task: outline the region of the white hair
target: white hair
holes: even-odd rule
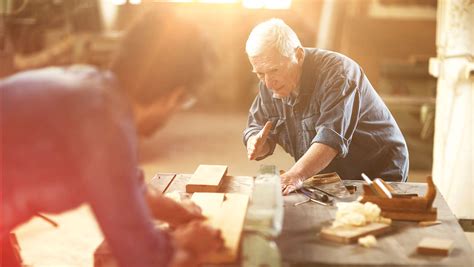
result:
[[[249,57],[258,56],[270,48],[275,48],[284,56],[296,61],[295,53],[295,49],[302,46],[296,34],[282,19],[273,18],[259,24],[253,28],[246,43],[246,52]]]

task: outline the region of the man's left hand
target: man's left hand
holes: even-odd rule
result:
[[[303,183],[303,179],[296,175],[289,172],[285,173],[284,172],[281,176],[282,194],[284,195],[288,195],[288,194],[297,190],[302,187]]]

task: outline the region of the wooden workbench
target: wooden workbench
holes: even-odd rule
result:
[[[420,227],[414,222],[406,222],[396,221],[392,223],[393,232],[377,238],[378,244],[373,248],[364,248],[356,244],[345,245],[323,240],[318,236],[322,227],[329,225],[335,216],[336,207],[327,207],[312,203],[307,203],[294,207],[294,203],[304,200],[306,198],[299,194],[294,194],[284,197],[284,207],[285,211],[283,229],[277,241],[283,261],[283,266],[428,266],[474,266],[473,251],[456,218],[450,210],[442,196],[438,193],[433,206],[438,208],[438,219],[443,223],[427,227]],[[416,250],[417,243],[424,237],[433,237],[450,239],[454,241],[454,248],[448,257],[417,255]],[[186,174],[159,174],[151,180],[150,185],[164,192],[185,191],[185,185],[191,176]],[[253,182],[251,177],[245,176],[226,176],[221,187],[221,192],[236,192],[251,194]],[[102,243],[94,253],[94,267],[109,267],[116,266],[106,245]],[[395,188],[404,192],[416,192],[421,195],[425,193],[426,188],[425,184],[411,183],[392,183]],[[358,185],[359,189],[355,195],[348,201],[356,199],[358,193],[362,191],[360,181],[344,181],[345,183]]]

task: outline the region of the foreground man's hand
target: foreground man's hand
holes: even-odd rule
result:
[[[181,225],[190,222],[194,220],[202,220],[206,218],[202,215],[202,211],[200,207],[190,200],[186,199],[177,204],[176,208],[172,216],[170,217],[166,220],[170,225],[175,226]]]
[[[208,254],[219,250],[225,245],[220,230],[213,228],[201,221],[193,221],[188,224],[177,228],[172,234],[176,250],[174,258],[171,266],[176,267],[189,267],[198,266]]]
[[[257,134],[253,136],[250,137],[247,143],[247,152],[249,160],[254,160],[260,156],[265,155],[267,151],[269,148],[267,144],[266,146],[266,141],[268,137],[272,127],[272,124],[269,120],[265,125],[263,129]]]
[[[149,189],[146,193],[146,198],[150,209],[152,213],[154,218],[164,221],[170,224],[170,226],[175,227],[188,223],[194,220],[201,220],[205,218],[202,214],[200,207],[190,200],[185,200],[178,202],[170,198],[165,196],[160,192],[153,190]]]

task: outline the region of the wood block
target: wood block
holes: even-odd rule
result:
[[[218,252],[210,254],[205,261],[206,263],[215,264],[232,263],[236,261],[238,257],[241,236],[249,199],[247,195],[232,193],[194,193],[191,199],[198,205],[200,206],[210,225],[221,230],[222,235],[224,239],[224,249]]]
[[[352,243],[356,242],[359,238],[367,235],[371,235],[378,236],[390,231],[391,230],[390,225],[386,224],[376,223],[371,223],[364,226],[349,226],[331,227],[327,227],[322,229],[320,235],[322,239],[333,241],[341,243]]]
[[[417,251],[419,254],[432,255],[444,256],[448,256],[453,247],[453,241],[448,239],[428,238],[424,237],[420,242],[417,247]]]
[[[390,218],[394,220],[413,221],[435,221],[437,218],[437,208],[433,208],[428,210],[414,211],[398,211],[384,210],[382,209],[381,215],[384,217]]]
[[[224,165],[199,165],[189,181],[186,185],[186,192],[190,193],[197,192],[217,192],[222,182],[223,178],[227,172],[228,167]]]

